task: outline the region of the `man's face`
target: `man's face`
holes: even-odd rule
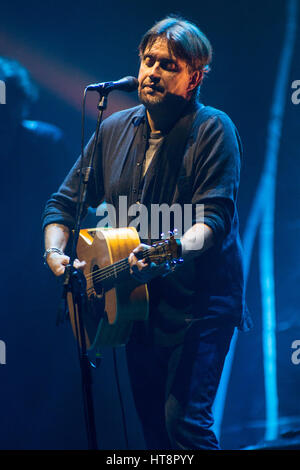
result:
[[[183,60],[177,57],[169,50],[166,38],[158,38],[151,47],[147,47],[142,55],[138,78],[139,82],[139,97],[142,103],[148,108],[159,105],[165,102],[168,95],[175,95],[184,99],[188,99],[190,95],[191,90],[196,86],[193,77],[196,74],[189,72],[187,63]]]

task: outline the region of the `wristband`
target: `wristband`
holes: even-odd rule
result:
[[[57,253],[61,255],[64,255],[64,252],[61,250],[57,248],[53,247],[49,248],[44,252],[43,258],[46,265],[48,253],[49,254],[54,252]]]

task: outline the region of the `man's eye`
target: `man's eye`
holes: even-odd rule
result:
[[[144,57],[144,64],[149,67],[153,66],[154,62],[154,59],[150,57]]]
[[[176,63],[172,61],[166,60],[167,61],[162,61],[161,64],[162,68],[166,69],[164,70],[172,71],[176,71],[177,69],[177,65]]]

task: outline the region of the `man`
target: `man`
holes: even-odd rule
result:
[[[155,24],[145,35],[140,43],[139,96],[142,105],[112,115],[103,122],[96,153],[94,178],[89,187],[86,205],[95,207],[104,200],[118,208],[119,195],[127,196],[128,204],[141,203],[150,210],[153,204],[177,204],[204,207],[204,214],[194,209],[192,223],[181,238],[183,264],[167,275],[163,269],[138,258],[137,254],[145,245],[138,246],[129,257],[132,275],[142,283],[148,283],[150,298],[149,322],[137,323],[127,348],[128,367],[137,411],[142,423],[147,449],[218,449],[219,445],[211,428],[213,421],[211,409],[218,385],[224,361],[235,326],[245,328],[243,277],[236,205],[240,165],[240,143],[237,131],[228,116],[199,102],[199,89],[210,62],[212,53],[210,43],[203,33],[192,23],[176,17],[168,17]],[[78,186],[79,160],[58,191],[49,200],[44,213],[45,245],[48,265],[56,275],[62,275],[70,259],[64,253],[75,218]],[[75,267],[84,267],[84,260],[75,260]],[[87,146],[85,159],[91,150],[91,141]],[[149,244],[153,241],[150,236],[144,242]]]

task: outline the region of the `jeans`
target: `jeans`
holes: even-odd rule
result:
[[[220,379],[226,355],[229,348],[234,329],[233,325],[204,328],[201,321],[189,326],[182,344],[172,347],[144,344],[132,339],[126,347],[128,368],[136,410],[141,422],[147,449],[174,449],[189,450],[196,449],[219,450],[219,445],[215,435],[211,428],[213,424],[212,407]]]

